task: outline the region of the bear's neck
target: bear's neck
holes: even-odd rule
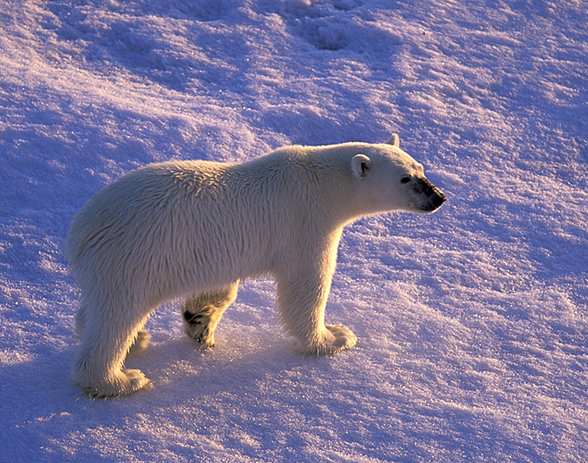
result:
[[[355,182],[351,170],[351,159],[358,151],[356,144],[349,144],[344,151],[339,147],[316,147],[308,152],[308,168],[311,169],[311,175],[316,179],[313,194],[322,196],[321,204],[324,209],[322,213],[334,229],[339,228],[364,216],[362,201],[357,195]]]

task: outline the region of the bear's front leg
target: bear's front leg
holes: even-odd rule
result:
[[[306,354],[333,354],[352,347],[357,343],[357,338],[351,329],[343,325],[325,325],[324,320],[326,303],[330,288],[332,272],[328,272],[320,268],[307,268],[291,269],[276,277],[278,298],[277,303],[283,321],[287,330],[299,339],[296,349]]]

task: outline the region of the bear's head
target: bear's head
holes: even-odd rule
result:
[[[373,213],[387,211],[404,211],[425,214],[434,213],[446,200],[446,196],[425,177],[422,165],[417,162],[410,156],[399,148],[399,136],[394,133],[385,144],[376,144],[370,145],[360,154],[356,154],[352,159],[352,170],[355,182],[362,201],[362,205],[368,213]]]

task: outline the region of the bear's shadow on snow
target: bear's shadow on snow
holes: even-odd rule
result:
[[[152,382],[154,388],[146,392],[142,391],[121,400],[131,400],[144,394],[150,396],[150,400],[157,400],[157,396],[165,397],[170,396],[196,398],[224,392],[237,394],[268,375],[272,376],[301,367],[310,368],[318,367],[317,360],[323,368],[330,357],[303,356],[291,348],[295,341],[282,333],[270,340],[260,333],[246,336],[242,339],[225,338],[222,334],[217,335],[217,346],[208,351],[201,351],[186,337],[174,333],[174,338],[150,347],[141,355],[127,360],[124,365],[129,368],[140,368]]]
[[[81,394],[70,381],[70,372],[76,350],[73,346],[62,351],[47,350],[37,355],[34,359],[0,366],[0,375],[3,379],[1,397],[3,403],[11,403],[22,402],[22,397],[27,397],[26,405],[29,410],[35,409],[37,414],[45,410],[53,410],[63,407],[67,408],[64,404],[69,403]]]
[[[129,402],[148,400],[152,402],[179,401],[223,392],[236,393],[268,375],[274,375],[303,366],[309,368],[324,367],[328,360],[324,357],[303,356],[292,350],[292,340],[284,336],[264,344],[261,338],[258,343],[224,340],[212,351],[201,352],[188,338],[173,332],[173,338],[150,347],[140,355],[126,360],[125,368],[140,368],[152,381],[154,388],[148,391],[141,391],[125,397],[110,400]],[[68,410],[76,400],[94,400],[85,396],[70,380],[71,369],[79,347],[72,332],[72,346],[64,350],[41,353],[34,359],[0,367],[0,374],[3,379],[1,398],[4,403],[21,400],[24,394],[27,398],[27,407],[37,414],[63,409]]]

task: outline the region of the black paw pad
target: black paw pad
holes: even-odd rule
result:
[[[185,311],[183,314],[184,318],[186,322],[192,325],[196,325],[200,323],[200,319],[202,318],[202,315],[198,314],[193,314],[189,311]]]

